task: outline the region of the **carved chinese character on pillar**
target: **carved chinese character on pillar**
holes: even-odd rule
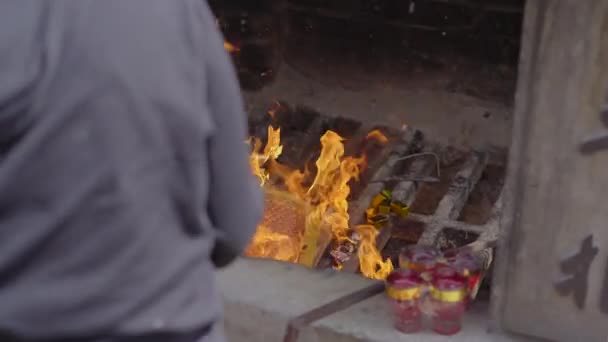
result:
[[[608,315],[608,260],[606,260],[606,264],[605,268],[603,284],[601,290],[600,304],[600,308],[601,312],[607,315]]]
[[[588,137],[584,139],[581,145],[580,149],[583,154],[591,154],[600,151],[606,151],[608,148],[608,133],[604,131],[595,134]],[[608,128],[608,104],[605,104],[600,113],[600,119],[605,128]]]
[[[584,309],[587,296],[588,288],[588,278],[591,265],[598,252],[598,248],[593,246],[593,236],[590,235],[583,241],[579,250],[574,255],[564,258],[560,263],[560,267],[561,271],[564,276],[554,285],[559,294],[563,296],[568,296],[572,295],[576,306],[580,309]]]

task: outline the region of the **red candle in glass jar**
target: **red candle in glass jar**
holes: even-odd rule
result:
[[[459,251],[457,252],[449,252],[444,255],[448,265],[452,268],[459,274],[467,279],[467,290],[469,295],[467,298],[467,306],[471,300],[471,294],[474,294],[479,285],[481,278],[481,265],[478,259],[471,253],[464,251]]]
[[[433,280],[441,279],[442,278],[446,278],[450,279],[459,276],[455,269],[448,265],[445,265],[441,264],[443,265],[438,265],[433,271],[432,276],[433,274]]]
[[[386,291],[391,303],[393,319],[395,328],[400,331],[406,333],[412,333],[420,331],[422,326],[422,315],[419,304],[420,297],[422,293],[423,281],[419,274],[410,270],[399,270],[390,274],[386,280]]]
[[[436,277],[433,281],[430,293],[434,311],[432,319],[432,329],[436,332],[443,335],[453,335],[459,332],[462,328],[462,319],[465,313],[467,298],[467,284],[465,279],[457,274],[451,277]]]
[[[434,247],[428,246],[413,245],[405,248],[399,255],[399,264],[400,268],[412,270],[420,273],[425,280],[430,280],[429,272],[432,272],[436,265],[441,252]]]

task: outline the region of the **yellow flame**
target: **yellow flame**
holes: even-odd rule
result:
[[[319,210],[318,215],[328,223],[335,238],[340,242],[348,240],[349,226],[348,204],[347,199],[350,192],[350,187],[348,184],[352,178],[357,180],[360,172],[360,167],[365,161],[365,157],[357,158],[347,157],[343,158],[344,150],[343,139],[336,133],[330,130],[322,136],[321,141],[322,148],[321,153],[316,162],[317,169],[317,173],[312,185],[310,187],[307,194],[310,200],[314,203],[318,203],[315,209]]]
[[[360,240],[358,255],[361,272],[369,278],[383,280],[393,271],[394,267],[390,259],[383,261],[382,257],[376,246],[376,240],[378,233],[377,228],[371,225],[360,225],[355,227],[356,232],[359,234]]]
[[[276,129],[269,125],[268,130],[268,141],[263,151],[260,151],[262,144],[261,140],[258,138],[253,138],[253,151],[250,155],[250,167],[254,175],[260,179],[260,185],[263,186],[269,180],[270,174],[264,167],[267,162],[276,160],[282,152],[283,147],[280,143],[280,128]]]
[[[384,279],[393,268],[390,260],[384,261],[376,247],[377,232],[373,226],[357,226],[354,230],[349,226],[348,199],[350,192],[349,181],[358,179],[360,173],[366,162],[364,156],[357,158],[344,155],[343,138],[329,129],[321,138],[321,151],[316,163],[316,173],[311,185],[307,187],[303,185],[308,175],[308,171],[294,170],[276,161],[282,152],[280,140],[280,130],[269,127],[267,144],[262,151],[262,143],[258,138],[254,139],[253,151],[250,157],[250,164],[252,171],[259,179],[262,186],[266,187],[271,175],[282,179],[288,194],[294,197],[289,201],[302,201],[307,209],[303,229],[297,228],[284,230],[284,226],[295,226],[283,219],[277,224],[266,224],[272,218],[265,218],[260,225],[246,253],[248,256],[262,257],[294,262],[302,262],[301,257],[308,260],[304,264],[312,265],[315,257],[318,253],[317,244],[324,228],[328,229],[338,244],[352,242],[350,237],[355,230],[359,237],[359,258],[362,272],[364,276],[375,279]],[[370,132],[372,138],[376,139],[387,138],[379,132]],[[275,211],[278,204],[267,206],[267,211]],[[338,263],[336,268],[340,269],[342,265]]]

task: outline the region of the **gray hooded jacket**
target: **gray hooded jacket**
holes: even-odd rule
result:
[[[221,305],[214,283],[214,262],[224,265],[244,249],[262,212],[261,193],[247,165],[246,123],[237,81],[210,9],[203,0],[17,0],[0,2],[0,329],[28,338],[82,336],[101,334],[133,334],[194,329],[220,319]]]

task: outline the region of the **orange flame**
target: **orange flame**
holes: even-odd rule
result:
[[[224,41],[224,48],[227,52],[232,53],[239,52],[240,50],[240,48],[227,41]]]
[[[265,187],[267,195],[277,196],[276,189],[270,188],[268,184],[271,175],[282,180],[287,191],[283,191],[285,197],[282,202],[271,203],[267,201],[265,216],[245,254],[250,256],[267,258],[300,263],[311,266],[320,252],[317,247],[326,232],[338,243],[354,242],[349,239],[353,231],[359,235],[359,258],[362,272],[364,276],[375,279],[384,279],[393,268],[390,260],[384,261],[376,247],[377,232],[373,226],[358,226],[353,229],[349,226],[348,203],[347,199],[350,193],[349,181],[358,179],[361,170],[365,165],[365,156],[359,158],[344,156],[343,138],[329,129],[321,138],[321,153],[316,162],[317,171],[311,185],[307,187],[303,185],[308,176],[308,171],[293,170],[277,161],[282,149],[280,142],[280,130],[269,127],[267,144],[262,151],[262,142],[256,137],[250,159],[251,170],[260,180],[260,184]],[[293,219],[295,211],[299,211],[304,222]],[[379,132],[369,132],[376,139],[386,137]],[[291,218],[275,219],[279,216]],[[340,269],[342,265],[338,264],[336,268]],[[285,201],[292,204],[286,206]]]
[[[360,242],[358,254],[361,272],[369,278],[383,280],[393,271],[394,267],[390,259],[384,261],[376,246],[376,240],[378,233],[379,235],[377,228],[371,225],[360,225],[355,227],[356,232],[360,235]]]
[[[258,257],[270,258],[283,261],[293,262],[297,262],[300,253],[301,245],[301,241],[304,229],[305,219],[305,208],[304,203],[287,192],[275,190],[271,188],[266,188],[265,204],[266,208],[273,209],[264,211],[264,216],[262,222],[258,225],[256,233],[245,252],[246,255]]]
[[[376,129],[372,131],[371,131],[367,134],[366,139],[372,139],[384,144],[388,143],[388,139],[380,130]]]

